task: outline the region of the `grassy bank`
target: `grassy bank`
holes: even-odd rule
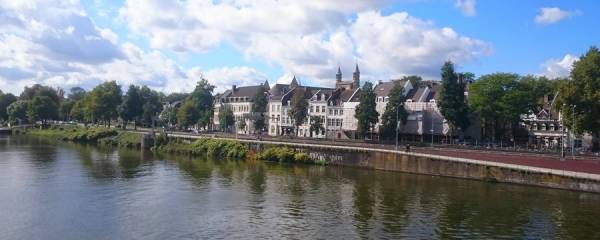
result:
[[[156,153],[164,153],[181,154],[193,156],[204,156],[215,158],[244,159],[248,157],[254,159],[268,161],[286,163],[296,163],[326,165],[326,161],[314,160],[306,153],[297,151],[291,148],[285,147],[271,147],[255,154],[250,152],[247,146],[239,142],[233,140],[213,139],[200,139],[193,141],[176,138],[168,138],[164,136],[156,136],[155,143],[151,150]],[[51,138],[58,140],[85,143],[91,143],[106,146],[114,146],[132,148],[141,148],[141,134],[105,128],[87,128],[79,126],[52,126],[47,129],[29,129],[26,134]]]
[[[299,152],[291,148],[285,147],[272,147],[264,150],[256,155],[256,158],[259,160],[277,162],[298,163],[311,164],[326,165],[325,161],[311,159],[309,155],[303,152]]]
[[[182,154],[199,156],[201,155],[205,155],[209,157],[216,157],[235,158],[240,159],[245,158],[248,152],[248,148],[244,145],[236,141],[215,139],[201,139],[190,142],[190,141],[180,139],[162,140],[159,138],[156,142],[167,142],[154,145],[155,146],[151,149],[156,152],[161,152]]]

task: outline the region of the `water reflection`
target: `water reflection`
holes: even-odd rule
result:
[[[311,239],[316,238],[368,239],[373,238],[413,238],[513,239],[517,238],[536,239],[558,238],[599,239],[600,195],[505,184],[496,184],[447,178],[365,170],[353,168],[290,165],[250,161],[214,160],[182,156],[160,155],[132,150],[99,148],[94,146],[51,142],[36,138],[0,137],[0,202],[0,206],[7,211],[0,216],[0,233],[8,239],[58,238],[62,239],[115,238],[140,239],[191,238],[232,238],[236,239],[279,238]],[[37,226],[27,231],[23,226]]]

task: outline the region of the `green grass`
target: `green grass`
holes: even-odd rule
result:
[[[175,153],[200,156],[201,155],[205,155],[209,157],[216,158],[221,157],[235,159],[244,159],[248,152],[248,148],[244,145],[236,141],[216,139],[201,139],[191,142],[178,139],[173,139],[164,144],[158,145],[152,148],[152,151],[159,152]]]
[[[308,154],[303,152],[299,152],[291,148],[287,147],[272,147],[268,148],[257,154],[257,159],[260,160],[276,162],[283,162],[304,163],[311,164],[326,165],[326,161],[312,160]]]
[[[74,126],[65,126],[67,127],[59,126],[54,126],[47,129],[39,130],[41,129],[34,129],[28,130],[27,134],[52,138],[65,141],[84,142],[93,143],[97,142],[101,139],[114,136],[119,133],[115,130],[110,129],[94,128],[86,128]]]

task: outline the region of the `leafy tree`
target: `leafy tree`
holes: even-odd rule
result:
[[[68,99],[74,101],[78,101],[82,100],[85,96],[86,92],[83,88],[79,87],[74,87],[70,89],[70,93],[68,95]]]
[[[59,104],[59,103],[62,99],[62,91],[58,91],[50,87],[41,85],[40,84],[36,84],[30,87],[25,87],[23,91],[20,96],[21,101],[22,100],[32,100],[36,96],[45,96],[49,98],[57,105]]]
[[[227,131],[232,126],[235,124],[235,121],[233,112],[231,108],[225,105],[223,106],[222,106],[219,112],[219,124],[222,131]]]
[[[141,94],[143,104],[142,109],[141,119],[144,124],[148,126],[152,124],[153,120],[162,110],[162,104],[160,101],[160,95],[157,91],[152,90],[146,86],[142,86],[140,90],[140,96]]]
[[[194,122],[197,122],[202,128],[206,127],[210,125],[210,120],[213,114],[214,98],[212,93],[215,87],[209,83],[206,79],[202,78],[197,84],[194,90],[190,95],[188,99],[193,102],[195,106],[198,113]]]
[[[30,122],[42,121],[42,125],[45,125],[47,120],[56,119],[58,114],[58,108],[55,102],[51,100],[48,96],[40,95],[42,96],[35,96],[28,104],[27,112],[27,116]]]
[[[571,80],[562,84],[559,89],[559,95],[557,101],[554,106],[564,114],[563,118],[566,126],[578,133],[589,132],[592,136],[592,151],[596,152],[600,150],[600,142],[599,144],[600,133],[600,52],[597,47],[593,46],[574,63],[570,75]]]
[[[468,106],[465,100],[464,91],[465,85],[461,82],[458,81],[458,74],[455,73],[453,63],[447,60],[444,64],[441,70],[442,83],[442,87],[440,95],[440,109],[441,113],[448,122],[451,128],[452,129],[459,128],[462,133],[467,129],[470,124]]]
[[[197,123],[197,121],[199,114],[198,110],[196,106],[192,100],[186,100],[179,109],[177,113],[177,121],[179,126],[184,129],[192,125]]]
[[[70,110],[69,115],[70,119],[73,120],[80,121],[84,121],[85,119],[85,108],[83,99],[74,102],[73,105]]]
[[[1,90],[0,92],[0,121],[7,120],[8,120],[8,118],[7,107],[11,104],[17,101],[17,97],[10,93],[3,93]]]
[[[118,108],[118,113],[120,117],[124,121],[123,128],[124,130],[129,121],[133,121],[134,125],[134,129],[137,129],[138,122],[143,112],[143,106],[144,102],[140,93],[140,88],[134,85],[130,85],[124,97],[122,102]]]
[[[267,86],[261,85],[255,94],[253,98],[253,102],[251,112],[252,110],[252,116],[251,114],[253,125],[254,125],[254,129],[259,131],[259,134],[265,128],[266,124],[265,113],[267,110],[267,106],[268,102],[266,93],[267,91]]]
[[[366,82],[363,86],[360,93],[359,103],[357,107],[356,106],[355,117],[358,121],[357,134],[363,138],[365,138],[368,132],[372,131],[375,125],[378,121],[379,114],[376,110],[376,105],[375,98],[376,100],[376,95],[374,91],[372,83]]]
[[[240,119],[236,122],[240,122],[236,125],[238,125],[238,129],[242,131],[245,131],[246,126],[247,128],[246,119],[242,118],[243,119]]]
[[[188,93],[172,93],[164,97],[163,101],[170,103],[173,103],[178,101],[182,101],[189,97],[190,94]]]
[[[397,81],[396,81],[388,96],[388,101],[381,119],[381,124],[379,128],[379,132],[382,137],[386,139],[393,139],[397,138],[396,134],[397,120],[399,120],[403,125],[406,124],[407,119],[409,114],[403,106],[403,105],[407,98],[403,95],[404,89],[402,85]]]
[[[408,80],[414,88],[421,86],[423,80],[421,76],[413,75],[409,75],[411,76],[405,76],[400,79],[403,80]]]
[[[74,105],[75,101],[69,99],[65,99],[67,100],[64,100],[60,103],[58,113],[58,118],[61,120],[66,121],[70,120],[70,114],[71,110]]]
[[[313,116],[311,117],[310,118],[310,133],[310,137],[312,137],[314,131],[318,136],[319,132],[325,132],[323,116]]]
[[[482,76],[476,82],[471,85],[469,102],[473,110],[482,118],[485,130],[486,137],[490,131],[493,138],[497,140],[504,137],[508,128],[514,131],[517,129],[520,120],[520,116],[529,112],[536,105],[537,99],[531,95],[533,90],[528,84],[520,82],[521,78],[519,75],[510,73],[497,73]]]
[[[291,100],[291,109],[290,107],[289,113],[293,119],[296,131],[296,135],[298,132],[299,126],[303,124],[307,116],[308,103],[305,97],[306,91],[304,88],[296,88],[296,89],[293,96]]]
[[[29,101],[25,100],[19,100],[10,104],[7,108],[7,112],[8,118],[10,122],[16,122],[19,120],[26,122],[27,122],[27,111],[29,103]]]
[[[120,86],[114,81],[109,81],[101,84],[97,86],[92,90],[87,99],[85,99],[86,103],[86,110],[88,114],[92,121],[103,120],[110,128],[110,121],[118,115],[117,112],[118,107],[121,103],[122,99],[122,92]]]

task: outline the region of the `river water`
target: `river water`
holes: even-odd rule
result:
[[[450,178],[367,170],[354,168],[293,165],[246,161],[211,160],[178,156],[156,156],[150,153],[123,149],[107,149],[75,144],[51,142],[37,138],[0,136],[0,239],[333,239],[388,238],[433,239],[440,238],[493,239],[596,239],[600,238],[600,194],[585,193],[506,184],[498,184]]]

